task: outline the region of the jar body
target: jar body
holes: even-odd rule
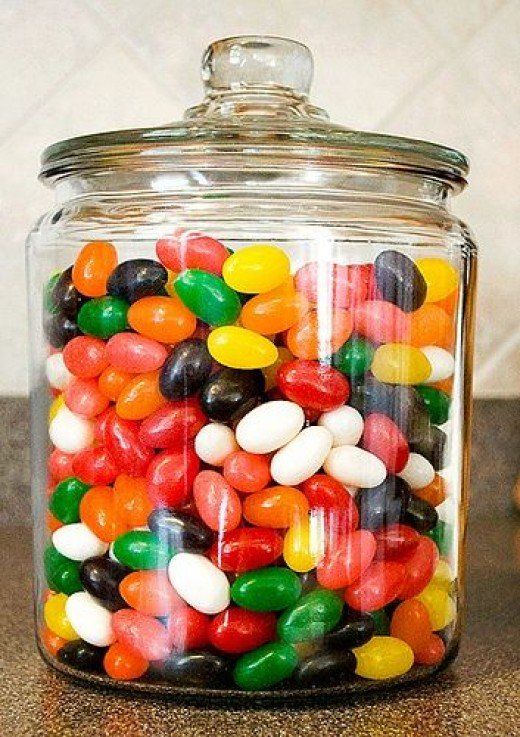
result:
[[[368,196],[333,198],[233,197],[181,202],[168,195],[134,192],[117,196],[89,194],[66,202],[42,220],[29,239],[31,324],[33,485],[38,643],[45,659],[58,669],[87,680],[155,692],[246,696],[250,692],[271,699],[358,691],[416,680],[442,667],[457,650],[463,594],[474,270],[474,247],[466,231],[439,202]]]

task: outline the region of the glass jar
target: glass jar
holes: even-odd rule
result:
[[[57,143],[43,154],[42,180],[54,188],[57,202],[30,233],[28,250],[32,362],[32,460],[38,644],[44,659],[59,671],[96,683],[175,695],[280,699],[351,693],[420,680],[447,665],[457,652],[463,603],[465,521],[467,511],[475,246],[466,226],[449,213],[450,196],[464,187],[468,163],[458,152],[426,142],[354,131],[329,123],[325,112],[307,102],[313,59],[304,45],[279,38],[239,37],[212,43],[203,58],[204,103],[187,111],[184,121],[162,127],[100,134]]]

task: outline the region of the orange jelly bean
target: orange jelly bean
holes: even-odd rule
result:
[[[448,378],[431,384],[431,386],[441,391],[442,391],[451,396],[453,388],[453,376]]]
[[[443,309],[436,304],[430,303],[426,303],[410,315],[411,325],[410,343],[416,347],[422,347],[430,345],[436,345],[448,349],[452,347],[454,340],[454,327],[452,319]]]
[[[124,419],[135,420],[141,420],[148,416],[165,405],[167,401],[160,391],[159,386],[159,371],[138,375],[124,386],[117,400],[116,407],[116,411],[119,416]]]
[[[40,632],[40,638],[43,645],[47,651],[52,655],[56,655],[59,650],[67,643],[67,640],[60,637],[53,632],[44,624]]]
[[[420,489],[413,489],[413,495],[427,502],[434,507],[438,506],[446,500],[447,496],[446,483],[442,476],[436,474],[433,481],[427,486]]]
[[[106,295],[108,278],[117,265],[117,253],[115,248],[111,243],[104,241],[93,241],[86,244],[79,253],[72,270],[72,281],[77,290],[82,294],[89,297],[100,297]]]
[[[63,526],[63,523],[59,520],[48,510],[46,513],[46,521],[47,529],[52,533],[58,529]]]
[[[123,579],[119,586],[120,594],[130,607],[144,614],[156,617],[167,616],[178,606],[185,606],[183,601],[173,588],[166,574],[162,571],[150,570],[139,570],[131,573]]]
[[[248,522],[257,526],[271,528],[286,528],[291,526],[295,521],[307,515],[308,509],[308,501],[304,494],[296,488],[285,486],[273,486],[249,495],[243,502],[243,515]]]
[[[322,316],[316,311],[309,312],[297,323],[290,328],[286,335],[286,345],[293,355],[301,359],[313,360],[330,356],[338,350],[349,338],[353,329],[353,322],[351,314],[347,310],[335,309]]]
[[[114,494],[113,489],[107,486],[94,486],[89,489],[82,498],[80,505],[80,520],[101,540],[108,543],[112,542],[120,535],[127,531],[127,526],[125,522],[118,513],[117,507],[114,502]]]
[[[196,318],[177,297],[152,296],[140,299],[133,303],[128,311],[127,319],[130,326],[140,334],[163,343],[172,344],[183,340],[191,336],[196,328]]]
[[[118,398],[125,385],[131,381],[134,377],[130,374],[119,370],[112,366],[108,366],[100,375],[98,381],[98,386],[101,393],[111,400],[115,402]]]
[[[295,291],[292,277],[280,286],[268,292],[260,294],[247,301],[241,312],[240,321],[243,327],[264,335],[271,335],[288,330],[300,320],[309,309],[309,303],[303,294]]]
[[[426,607],[422,602],[416,599],[409,599],[398,605],[392,616],[390,631],[391,635],[407,643],[414,652],[418,652],[428,644],[432,634],[432,627]]]
[[[146,489],[146,478],[131,477],[125,474],[121,474],[116,478],[113,491],[114,495],[114,503],[117,514],[131,528],[143,526],[147,524],[148,518],[153,510],[153,506],[150,501]]]
[[[149,662],[140,655],[123,644],[116,642],[110,646],[105,655],[103,663],[107,675],[115,680],[126,681],[137,679],[143,676],[146,672],[149,666]]]
[[[441,308],[445,311],[448,315],[453,316],[456,310],[458,300],[458,296],[459,292],[457,288],[453,292],[442,300],[432,303]]]

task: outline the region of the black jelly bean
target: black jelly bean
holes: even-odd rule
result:
[[[376,487],[359,489],[355,499],[359,510],[361,528],[375,530],[387,525],[403,521],[410,497],[410,487],[403,479],[389,474],[386,479]]]
[[[59,312],[55,314],[45,314],[44,319],[44,332],[51,346],[57,349],[62,349],[72,339],[83,334],[75,321],[63,313]]]
[[[212,369],[213,361],[208,351],[204,340],[194,338],[182,341],[176,345],[164,364],[161,370],[159,381],[160,392],[168,399],[177,400],[191,396],[197,393],[209,376]]]
[[[319,653],[306,657],[300,661],[293,674],[292,679],[299,687],[314,686],[340,686],[345,679],[350,679],[356,671],[356,657],[350,650],[333,650]]]
[[[211,419],[223,423],[237,421],[258,404],[265,389],[265,377],[260,369],[248,370],[225,368],[211,376],[202,388],[200,399],[203,411]]]
[[[384,299],[396,305],[405,312],[410,312],[418,309],[425,301],[427,289],[426,281],[414,262],[404,254],[393,250],[387,250],[377,256],[374,263],[374,274],[378,290]]]
[[[163,294],[168,278],[167,270],[158,261],[150,259],[134,259],[120,263],[114,270],[107,281],[107,291],[109,295],[119,297],[130,303],[145,297]]]
[[[421,533],[425,533],[433,529],[436,525],[438,521],[438,514],[435,508],[426,501],[411,494],[404,516],[404,523]]]
[[[68,666],[82,671],[94,673],[99,672],[103,672],[103,661],[107,648],[99,647],[93,645],[82,640],[73,640],[65,644],[57,653],[57,657],[58,661]]]
[[[432,425],[425,430],[420,431],[416,429],[412,432],[409,441],[410,450],[423,456],[430,462],[436,471],[443,469],[447,465],[448,461],[446,454],[447,437],[445,432],[436,426]]]
[[[128,606],[119,593],[119,585],[124,578],[131,572],[131,570],[117,562],[105,557],[96,557],[85,560],[82,564],[80,570],[80,580],[85,590],[97,599],[104,607],[110,611],[115,611]]]
[[[149,528],[161,539],[165,539],[170,547],[178,551],[204,552],[212,544],[214,535],[211,530],[205,526],[202,522],[191,516],[173,509],[163,508],[158,508],[151,513],[148,519]]]
[[[70,318],[76,318],[80,307],[89,299],[77,290],[72,281],[72,266],[64,270],[54,285],[51,295],[51,299],[58,311],[60,313]]]
[[[323,646],[328,649],[346,649],[358,647],[370,640],[375,633],[375,627],[373,618],[368,614],[350,611],[346,611],[342,616],[340,621],[334,630],[324,636],[322,640]]]
[[[186,686],[204,686],[210,688],[217,688],[229,683],[230,663],[223,657],[212,652],[194,650],[186,653],[175,652],[166,659],[162,665],[161,669],[163,677],[173,683]]]
[[[429,426],[429,415],[422,399],[413,387],[407,386],[385,384],[378,381],[373,377],[368,376],[361,380],[353,383],[349,403],[353,406],[364,416],[374,412],[384,414],[394,421],[407,437],[412,432],[418,433],[425,431]]]

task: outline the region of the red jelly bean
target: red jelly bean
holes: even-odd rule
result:
[[[106,345],[104,341],[98,338],[90,336],[78,336],[70,341],[63,349],[63,361],[70,372],[79,378],[94,378],[99,376],[109,364],[106,352]]]
[[[199,473],[195,479],[193,486],[193,494],[197,510],[201,518],[210,529],[217,531],[227,531],[235,529],[240,523],[242,516],[242,507],[240,499],[236,492],[219,472],[208,470]]]
[[[296,360],[281,364],[277,376],[280,389],[287,398],[303,407],[322,412],[333,410],[347,402],[350,390],[349,383],[345,376],[338,370],[330,366],[320,364],[314,361],[304,360]]]
[[[407,343],[411,329],[410,316],[392,303],[381,300],[372,300],[362,303],[353,309],[354,328],[356,332],[374,342],[379,343]]]
[[[118,333],[109,340],[106,346],[106,353],[111,365],[120,370],[129,373],[143,373],[160,369],[167,357],[168,353],[164,345],[150,338],[134,333]]]
[[[72,465],[75,455],[67,454],[57,448],[55,448],[51,453],[48,459],[48,463],[47,465],[49,473],[56,482],[62,481],[64,479],[74,475]]]
[[[418,543],[414,549],[399,556],[398,562],[404,565],[406,572],[405,578],[399,594],[399,598],[404,599],[408,599],[417,595],[424,589],[431,579],[433,575],[439,559],[438,549],[435,543],[428,537],[424,536],[420,536]]]
[[[104,432],[105,443],[120,472],[132,476],[143,476],[153,456],[153,452],[139,440],[139,423],[135,421],[125,420],[120,417],[112,410],[105,423]]]
[[[344,596],[346,603],[353,609],[368,612],[380,609],[395,600],[399,594],[405,578],[406,572],[404,565],[393,561],[374,561],[365,571],[360,579],[345,589]]]
[[[348,510],[352,517],[352,528],[357,527],[359,515],[354,499],[341,483],[326,474],[323,473],[312,476],[303,482],[300,486],[302,491],[308,499],[310,510],[316,510],[320,509],[327,510]]]
[[[68,383],[64,391],[64,397],[67,407],[74,413],[82,416],[86,418],[92,418],[104,411],[109,406],[109,400],[99,389],[96,379],[84,379],[76,378]]]
[[[201,428],[206,424],[207,420],[196,397],[169,403],[144,419],[139,430],[139,440],[148,447],[162,449],[183,445],[186,441],[194,438]]]
[[[112,407],[109,406],[101,413],[95,417],[93,421],[94,435],[96,442],[104,444],[105,440],[105,431],[106,425],[108,418],[112,415],[113,411]]]
[[[316,303],[321,301],[323,289],[326,289],[327,299],[336,307],[344,308],[353,306],[367,299],[369,292],[373,267],[369,264],[355,265],[343,265],[326,262],[309,262],[302,267],[295,273],[295,285],[297,290],[303,293],[310,302]]]
[[[229,572],[239,573],[270,565],[281,556],[283,548],[283,540],[279,533],[272,529],[247,527],[242,527],[220,536],[218,541],[214,543],[210,551],[211,560],[222,570]]]
[[[149,465],[146,475],[148,496],[156,508],[164,506],[178,508],[190,497],[193,484],[200,467],[199,459],[191,447],[186,447],[178,452],[162,452],[155,456]]]
[[[209,626],[209,642],[215,648],[225,653],[238,654],[252,650],[275,639],[276,629],[276,616],[270,612],[257,612],[237,607],[231,607],[214,617]]]
[[[404,553],[408,553],[416,548],[420,538],[419,533],[414,529],[405,525],[395,523],[374,531],[377,546],[375,558],[380,559],[393,559],[397,558]]]
[[[121,609],[113,613],[112,620],[112,626],[117,640],[144,659],[153,661],[165,659],[171,651],[170,639],[166,627],[156,619],[131,609]]]
[[[90,485],[101,486],[109,485],[113,483],[119,473],[118,468],[107,448],[101,445],[78,452],[75,456],[73,463],[73,475],[78,477],[83,482]]]
[[[397,425],[388,416],[378,413],[370,413],[365,419],[362,441],[362,447],[376,456],[385,464],[389,473],[396,474],[403,470],[409,458],[409,447],[405,437]]]
[[[334,589],[343,588],[360,579],[364,580],[364,573],[370,565],[374,557],[376,546],[373,534],[367,530],[358,530],[350,533],[330,547],[324,558],[317,566],[317,579],[319,584],[325,588]]]
[[[446,647],[440,636],[434,633],[432,634],[427,643],[416,652],[415,653],[415,663],[422,665],[435,665],[441,662],[445,654]]]
[[[268,456],[249,453],[245,451],[240,450],[230,454],[224,461],[223,470],[224,477],[229,484],[242,493],[252,493],[262,490],[269,482],[271,478],[270,471],[270,461]]]
[[[230,254],[223,244],[216,240],[201,233],[179,229],[171,237],[158,240],[156,244],[157,257],[166,268],[176,272],[183,271],[187,269],[197,268],[220,276],[222,272],[222,266]]]
[[[174,649],[183,651],[201,648],[208,644],[208,629],[210,622],[210,617],[186,605],[175,608],[168,618],[167,627],[169,642]]]

